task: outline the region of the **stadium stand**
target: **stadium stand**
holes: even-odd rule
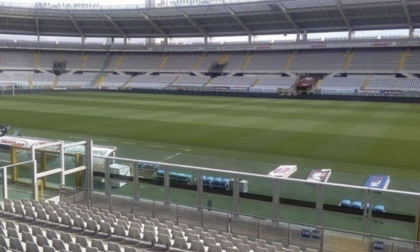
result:
[[[221,53],[216,53],[210,52],[212,53],[208,53],[203,56],[201,61],[197,68],[197,70],[202,71],[208,71],[211,67],[213,64],[218,63],[221,58],[223,54]]]
[[[95,74],[64,74],[59,77],[58,85],[56,86],[61,87],[75,88],[80,87],[88,87],[95,80],[96,76]]]
[[[13,85],[26,87],[30,86],[28,84],[28,76],[31,73],[19,72],[10,71],[6,73],[0,73],[0,85]]]
[[[352,61],[349,66],[348,70],[366,70],[366,69],[379,71],[382,70],[396,70],[401,57],[402,51],[401,49],[381,49],[380,53],[378,53],[378,50],[372,49],[359,49],[354,51],[354,56]]]
[[[331,78],[325,78],[322,84],[318,89],[322,89],[324,92],[339,91],[349,90],[350,91],[356,90],[360,90],[362,87],[366,78],[358,77],[353,78],[349,77],[350,78],[344,77],[335,77]]]
[[[34,51],[14,50],[3,50],[1,51],[0,52],[0,58],[3,69],[34,69]]]
[[[420,69],[420,49],[411,49],[407,56],[404,68],[406,70],[416,70]]]
[[[162,89],[166,87],[172,83],[176,80],[177,76],[167,75],[168,76],[146,75],[139,75],[135,77],[134,77],[132,81],[125,86],[131,88],[152,89]]]
[[[211,78],[210,77],[192,76],[181,76],[176,83],[173,84],[173,86],[195,87],[201,87],[208,83],[209,82]]]
[[[368,90],[389,91],[410,92],[419,92],[420,90],[420,79],[395,78],[373,78],[370,82],[367,88]]]
[[[316,50],[307,50],[305,51],[300,51],[298,55],[295,56],[289,69],[292,70],[324,70],[328,71],[335,70],[340,70],[343,66],[346,59],[345,54],[344,56],[344,51],[340,50],[327,50],[329,51],[323,50],[320,51]]]
[[[209,229],[198,226],[190,227],[180,222],[177,226],[173,221],[167,220],[161,222],[159,219],[112,211],[106,209],[90,208],[84,205],[68,204],[64,202],[30,200],[26,199],[12,201],[4,198],[4,202],[0,209],[0,249],[5,250],[15,250],[23,252],[37,252],[41,251],[50,252],[60,251],[83,252],[113,251],[118,252],[136,252],[141,249],[140,244],[148,243],[153,247],[163,247],[167,250],[174,248],[185,250],[214,252],[227,251],[245,252],[249,251],[260,252],[265,252],[298,251],[302,251],[299,246],[289,244],[286,249],[282,243],[258,238],[254,240],[242,235],[234,237],[231,233]],[[109,237],[137,241],[132,245],[117,243]],[[36,215],[36,222],[27,222],[25,218],[34,218]],[[318,250],[306,247],[306,251],[314,252]],[[61,231],[63,227],[67,227],[68,231]],[[85,231],[92,235],[84,235]],[[23,217],[17,220],[18,216]],[[45,224],[40,226],[38,223]]]
[[[252,88],[255,91],[268,91],[282,89],[290,89],[295,83],[297,79],[296,77],[272,77],[268,76],[266,77],[261,77],[259,80],[258,84]]]
[[[247,53],[245,52],[233,52],[229,54],[227,62],[227,65],[225,69],[227,71],[236,71],[241,70],[247,58]]]
[[[47,88],[49,87],[50,88],[53,86],[54,82],[56,76],[53,74],[39,73],[36,73],[32,74],[32,82],[34,87]]]
[[[277,52],[254,52],[251,59],[248,64],[246,68],[246,70],[251,71],[265,72],[274,71],[278,71],[286,68],[286,66],[290,53],[290,51],[281,51]]]
[[[181,71],[190,71],[192,70],[200,55],[201,54],[193,53],[170,53],[172,54],[168,54],[168,58],[166,62],[162,66],[161,70],[165,70],[174,71],[172,70]]]
[[[211,87],[221,87],[240,88],[247,88],[254,84],[257,79],[256,77],[227,77],[221,76],[216,78],[215,78],[206,86]]]
[[[162,63],[163,58],[163,54],[159,53],[129,53],[131,54],[126,54],[123,59],[119,68],[121,69],[138,71],[139,70],[144,70],[148,71],[153,70],[157,70],[159,65]]]
[[[131,77],[130,75],[123,75],[107,74],[104,81],[99,85],[102,87],[114,87],[114,88],[123,86],[124,84],[128,82]]]

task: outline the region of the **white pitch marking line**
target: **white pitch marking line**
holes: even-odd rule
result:
[[[123,142],[121,143],[127,144],[134,145],[134,143],[128,142]]]
[[[191,149],[179,148],[179,150],[183,150],[188,152],[192,150]]]
[[[149,145],[150,147],[163,148],[164,148],[164,146],[156,145]]]
[[[170,160],[168,159],[170,159],[181,154],[182,153],[177,153],[173,155],[168,157],[162,161]]]

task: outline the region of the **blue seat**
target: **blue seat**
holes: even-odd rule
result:
[[[351,201],[348,199],[343,199],[339,204],[340,207],[350,207],[351,205]]]
[[[372,212],[378,212],[385,213],[385,207],[382,205],[376,205],[372,210]]]
[[[352,208],[359,209],[363,209],[363,205],[364,206],[362,202],[358,201],[353,201],[350,206]]]
[[[217,177],[219,178],[215,178],[212,182],[212,186],[216,188],[228,190],[229,188],[229,179],[224,179]]]
[[[206,187],[210,187],[211,189],[212,185],[212,182],[214,178],[215,177],[209,176],[203,176],[203,186]]]

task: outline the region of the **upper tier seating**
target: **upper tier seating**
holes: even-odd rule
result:
[[[291,64],[289,70],[341,70],[344,64],[346,59],[346,55],[344,55],[344,50],[303,50],[305,51],[300,51],[298,55],[296,55]]]
[[[246,70],[250,70],[263,71],[269,70],[278,71],[284,69],[285,69],[290,53],[290,51],[282,51],[278,52],[254,52],[251,59],[248,64],[246,68]]]
[[[351,63],[349,66],[348,70],[396,70],[398,66],[399,62],[401,58],[402,50],[400,49],[381,49],[380,53],[377,49],[359,49],[354,51],[354,55]]]
[[[119,68],[119,69],[128,70],[157,70],[158,67],[161,63],[163,59],[163,54],[159,53],[129,53],[131,54],[126,54],[123,59]]]
[[[407,55],[407,56],[404,68],[406,70],[419,70],[420,68],[420,49],[412,49]]]
[[[86,61],[84,66],[83,69],[87,69],[91,70],[102,69],[103,66],[104,68],[105,69],[113,69],[118,59],[119,55],[120,54],[109,54],[107,57],[107,54],[103,53],[96,53],[88,52],[90,53],[86,53]]]
[[[200,63],[197,68],[197,70],[206,71],[208,71],[211,67],[213,64],[218,63],[221,58],[223,54],[222,53],[218,53],[210,52],[212,53],[207,53],[207,55],[203,56],[203,57]]]
[[[229,55],[226,68],[225,69],[226,71],[230,71],[241,70],[247,58],[247,53],[245,52],[231,52]]]
[[[34,51],[9,50],[1,50],[0,53],[1,66],[4,68],[12,68],[16,69],[23,68],[29,68],[33,69],[34,67]]]
[[[194,67],[195,64],[200,56],[200,54],[196,53],[170,53],[167,60],[163,66],[161,70],[175,70],[179,71],[182,70],[186,70],[191,71]]]

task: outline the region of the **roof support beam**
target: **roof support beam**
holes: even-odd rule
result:
[[[280,3],[277,3],[277,6],[282,10],[284,15],[285,15],[288,20],[292,25],[295,29],[297,33],[300,33],[300,29],[299,27],[296,23],[292,17],[288,12],[284,6]]]
[[[202,33],[203,33],[204,37],[207,33],[206,30],[205,30],[201,27],[198,25],[198,23],[191,19],[188,14],[183,11],[184,10],[179,10],[186,19],[197,29]]]
[[[352,30],[352,27],[350,22],[347,16],[344,12],[342,7],[342,3],[341,0],[337,0],[337,6],[340,13],[345,22],[349,29],[349,31]]]
[[[72,22],[80,34],[83,39],[85,37],[84,34],[76,22],[74,18],[70,12],[69,15],[69,16]]]
[[[233,17],[240,25],[244,30],[248,32],[248,34],[252,34],[252,32],[249,27],[248,28],[238,16],[237,18],[237,16],[234,11],[233,11],[228,7],[226,7],[226,8]]]
[[[162,29],[152,20],[144,13],[141,11],[139,11],[142,16],[157,30],[165,37],[167,37],[167,36],[166,32]]]
[[[37,34],[37,41],[40,42],[40,35],[39,24],[37,14],[35,17],[36,30]]]
[[[119,27],[119,25],[114,22],[110,16],[106,13],[103,14],[106,16],[106,17],[117,30],[125,37],[126,37],[126,33]]]
[[[406,3],[406,0],[402,0],[402,2],[404,10],[409,26],[410,30],[412,27],[412,20],[410,15],[409,10]]]

